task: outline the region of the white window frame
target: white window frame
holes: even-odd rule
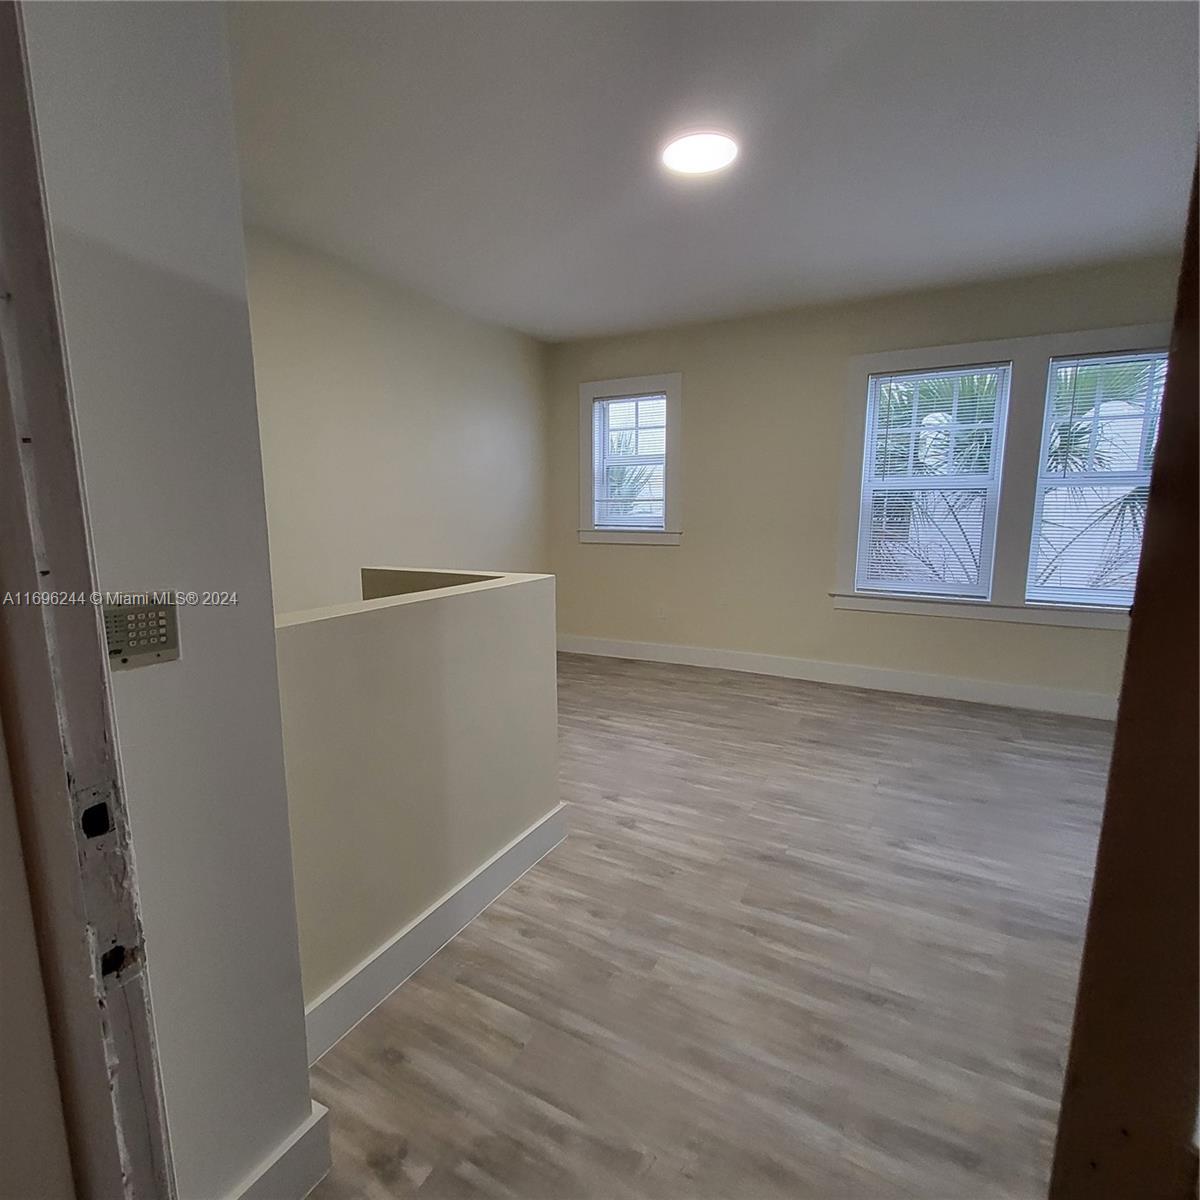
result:
[[[995,399],[992,442],[987,473],[970,476],[955,475],[920,477],[910,475],[882,477],[875,475],[872,448],[878,435],[878,425],[870,422],[870,394],[887,380],[903,377],[904,373],[886,374],[873,373],[868,383],[867,416],[865,423],[863,463],[855,573],[856,595],[908,595],[916,598],[981,599],[967,595],[956,585],[931,586],[922,591],[901,588],[859,587],[858,580],[867,566],[870,551],[862,532],[870,527],[870,513],[875,496],[891,491],[932,490],[965,488],[986,491],[979,560],[980,585],[986,594],[991,586],[995,527],[1001,478],[1008,400],[1009,362],[959,364],[961,368],[983,371],[998,370],[1004,373]],[[916,376],[936,375],[940,368],[923,368]]]
[[[846,452],[841,496],[837,575],[831,595],[835,608],[858,611],[928,615],[1095,628],[1128,629],[1128,612],[1114,608],[1027,601],[1025,597],[1051,359],[1106,353],[1160,351],[1169,344],[1170,328],[1163,323],[886,352],[854,358],[850,363],[846,415]],[[855,582],[862,497],[869,381],[871,376],[995,363],[1011,363],[1007,420],[1004,430],[990,593],[986,599],[930,596],[857,590]]]
[[[681,510],[682,488],[682,373],[654,375],[584,382],[579,387],[580,512],[579,541],[583,543],[658,545],[679,545],[682,538]],[[664,529],[597,527],[595,521],[594,486],[593,410],[597,401],[638,397],[648,395],[666,395],[666,422],[664,468]]]
[[[1146,423],[1150,409],[1144,409],[1139,425],[1138,467],[1134,469],[1106,470],[1090,466],[1085,470],[1073,471],[1066,475],[1048,471],[1046,467],[1055,421],[1050,396],[1055,371],[1065,365],[1079,365],[1123,358],[1119,351],[1115,356],[1106,354],[1056,359],[1050,363],[1041,443],[1029,570],[1026,586],[1027,601],[1033,585],[1034,563],[1033,540],[1037,537],[1041,527],[1044,501],[1048,491],[1064,487],[1093,488],[1118,487],[1127,492],[1131,489],[1149,486],[1153,463],[1146,464]],[[1056,598],[1034,596],[1030,603],[1065,603],[1088,604],[1087,596],[1078,596],[1073,600],[1066,594]],[[1090,450],[1094,450],[1103,422],[1096,413],[1091,419]],[[1129,422],[1138,418],[1122,418]],[[1152,352],[1165,355],[1165,351]]]

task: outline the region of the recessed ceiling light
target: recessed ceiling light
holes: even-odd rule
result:
[[[691,175],[712,173],[729,166],[738,155],[738,145],[729,135],[715,131],[698,131],[678,136],[669,142],[662,151],[661,160],[668,169],[674,172]]]

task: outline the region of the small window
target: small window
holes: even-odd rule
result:
[[[951,596],[986,599],[990,592],[1003,436],[1009,389],[1009,363],[870,376],[856,568],[856,590],[919,596]]]
[[[1152,463],[1156,443],[1167,368],[1165,351],[1052,359],[1049,370],[1026,595],[1029,601],[1074,605],[1128,607],[1132,601],[1143,536]]]
[[[640,528],[661,530],[665,528],[666,416],[666,395],[660,393],[631,397],[598,399],[593,406],[594,504],[594,523],[596,528]]]
[[[581,388],[581,541],[678,542],[680,531],[678,521],[678,446],[680,403],[680,375],[669,375],[585,383]]]

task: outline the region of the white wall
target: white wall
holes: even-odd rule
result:
[[[467,319],[442,306],[330,259],[252,230],[247,235],[250,301],[276,609],[286,612],[357,599],[358,569],[374,564],[517,571],[545,569],[546,458],[542,346],[521,334]]]
[[[148,971],[161,1054],[168,1121],[181,1200],[213,1200],[231,1194],[311,1116],[283,765],[262,479],[245,288],[242,237],[222,9],[217,5],[27,4],[24,14],[63,322],[99,580],[103,589],[217,588],[237,591],[237,607],[180,609],[181,660],[114,676],[117,730],[145,922]]]
[[[549,373],[552,465],[551,568],[557,575],[559,630],[566,635],[729,650],[998,684],[1000,697],[1024,694],[1021,689],[1056,688],[1103,700],[1117,691],[1126,638],[1123,632],[835,610],[828,594],[834,586],[846,423],[844,411],[850,357],[882,351],[1171,320],[1178,260],[1170,257],[1129,263],[557,345],[551,348]],[[579,544],[578,538],[578,384],[584,381],[677,371],[683,372],[683,540],[678,547]],[[947,685],[940,694],[964,694],[960,685]]]
[[[282,617],[276,631],[306,1001],[313,1002],[558,804],[554,583],[548,576],[518,575],[453,588]]]

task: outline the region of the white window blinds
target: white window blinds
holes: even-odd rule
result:
[[[593,492],[594,524],[597,529],[633,529],[664,530],[665,523],[667,452],[667,396],[663,394],[596,399],[592,411]]]
[[[1125,607],[1131,603],[1141,549],[1153,455],[1156,442],[1167,367],[1166,352],[1058,358],[1050,363],[1026,595],[1028,601]]]
[[[856,568],[856,590],[987,599],[990,590],[1003,436],[1011,370],[1009,363],[870,377]]]

